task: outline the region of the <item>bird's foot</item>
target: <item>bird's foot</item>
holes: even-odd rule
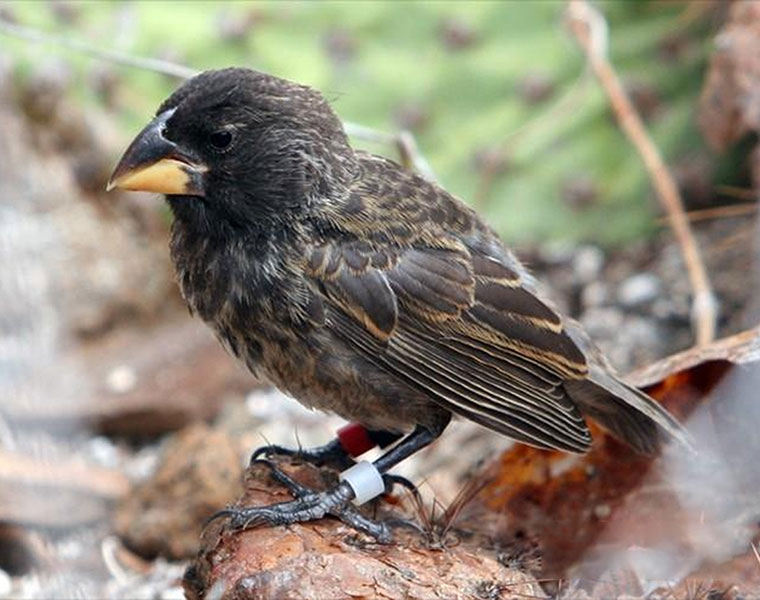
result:
[[[392,540],[391,530],[396,527],[405,527],[424,535],[425,533],[419,525],[406,519],[394,518],[378,521],[365,517],[351,502],[355,494],[350,485],[344,481],[325,491],[317,492],[296,481],[272,462],[267,460],[252,460],[252,464],[264,464],[270,468],[273,479],[283,485],[295,496],[294,500],[261,507],[228,508],[218,511],[208,521],[228,517],[231,529],[243,530],[262,525],[278,526],[321,519],[329,514],[337,518],[347,525],[370,536],[380,543],[388,543]],[[406,480],[397,476],[384,476],[387,489],[398,483],[402,483],[405,487],[414,486]]]
[[[333,467],[339,470],[343,470],[351,466],[355,463],[343,447],[339,440],[336,439],[324,445],[308,449],[292,449],[277,445],[271,445],[263,446],[255,450],[252,455],[250,460],[250,464],[257,462],[261,457],[282,456],[286,456],[317,466],[328,466]]]

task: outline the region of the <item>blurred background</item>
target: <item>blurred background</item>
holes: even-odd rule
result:
[[[412,134],[421,161],[441,185],[477,209],[529,265],[564,312],[580,320],[619,370],[627,372],[692,345],[691,289],[682,257],[640,157],[622,132],[567,22],[566,2],[82,2],[0,1],[0,475],[0,597],[182,597],[177,578],[196,549],[200,521],[239,493],[239,470],[248,452],[266,441],[311,446],[328,440],[340,421],[308,412],[258,383],[227,357],[201,325],[189,319],[175,286],[167,251],[169,213],[157,196],[104,192],[107,178],[122,151],[160,103],[191,71],[237,65],[259,69],[321,89],[350,128],[355,145],[401,160],[396,133]],[[741,332],[758,323],[757,200],[760,183],[760,3],[714,0],[597,2],[607,24],[609,59],[677,183],[718,302],[718,334]],[[450,500],[473,463],[506,447],[509,442],[467,425],[452,431],[457,457],[435,448],[404,467],[410,477],[426,475],[431,493]],[[191,468],[170,459],[184,455],[198,458]]]

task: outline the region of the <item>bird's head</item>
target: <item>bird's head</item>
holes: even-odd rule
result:
[[[176,218],[193,225],[222,230],[269,226],[280,220],[308,210],[311,205],[340,193],[352,175],[353,155],[340,122],[321,94],[311,88],[248,69],[231,68],[202,73],[183,84],[159,108],[155,117],[137,136],[125,152],[111,176],[108,187],[153,192],[165,194]]]

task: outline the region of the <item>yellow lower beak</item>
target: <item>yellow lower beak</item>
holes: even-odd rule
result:
[[[174,195],[191,194],[195,192],[194,187],[195,176],[200,175],[205,172],[205,168],[195,166],[170,158],[163,158],[152,164],[127,171],[110,180],[107,186],[107,192],[115,188],[133,191],[142,191]]]

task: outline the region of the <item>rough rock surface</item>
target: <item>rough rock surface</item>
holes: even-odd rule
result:
[[[153,558],[158,554],[175,559],[191,557],[197,549],[199,524],[240,492],[240,464],[238,452],[229,437],[204,425],[194,425],[178,433],[167,448],[162,462],[153,476],[135,488],[117,509],[114,518],[116,531],[128,546],[142,556]]]
[[[276,528],[257,528],[240,532],[229,531],[223,521],[212,523],[204,532],[201,551],[186,573],[184,581],[186,595],[190,599],[212,598],[230,600],[278,599],[303,600],[318,598],[369,598],[424,600],[454,600],[540,598],[545,597],[539,585],[532,576],[507,567],[499,561],[496,552],[484,549],[481,539],[474,543],[470,539],[452,547],[432,548],[418,535],[397,530],[393,544],[379,545],[331,518],[316,522]],[[273,482],[266,467],[257,465],[248,470],[245,491],[236,506],[263,505],[290,499],[288,493]],[[314,486],[324,485],[324,473],[311,466],[280,462],[281,466],[302,483]],[[398,509],[382,501],[375,507],[379,519]]]

